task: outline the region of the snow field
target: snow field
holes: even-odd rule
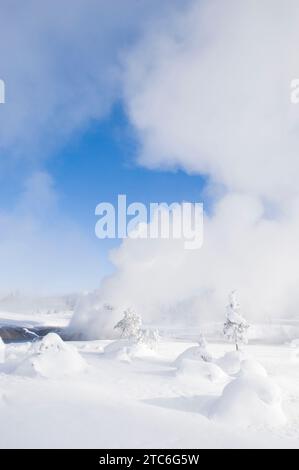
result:
[[[125,362],[130,362],[133,360],[131,359],[156,356],[156,351],[143,343],[135,343],[127,339],[121,339],[112,342],[105,347],[104,352],[105,356],[109,358],[116,359]]]
[[[246,346],[246,354],[249,359],[240,361],[239,371],[230,375],[219,366],[219,361],[233,346],[225,344],[210,344],[209,349],[213,359],[213,363],[190,359],[190,350],[181,361],[175,362],[180,354],[197,345],[175,341],[162,341],[153,355],[132,355],[129,363],[116,359],[111,352],[119,342],[99,341],[64,343],[52,336],[39,343],[6,344],[6,360],[0,367],[0,390],[5,398],[0,401],[0,447],[78,447],[119,448],[134,447],[152,448],[279,447],[298,447],[299,435],[299,367],[290,360],[291,347],[287,346]],[[23,362],[34,360],[34,373],[29,373]]]
[[[211,418],[229,423],[233,423],[239,427],[247,427],[251,426],[274,427],[286,424],[286,417],[281,407],[281,394],[280,389],[276,383],[268,377],[267,373],[263,367],[257,362],[252,360],[246,360],[241,363],[241,368],[236,378],[226,385],[221,395],[212,407],[210,413]]]

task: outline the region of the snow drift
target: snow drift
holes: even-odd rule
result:
[[[187,359],[198,361],[212,362],[212,357],[210,353],[209,352],[207,343],[203,336],[200,333],[198,342],[198,346],[193,346],[187,349],[181,353],[175,361],[174,365],[178,367],[179,367],[182,362],[183,361]]]
[[[216,401],[210,411],[210,418],[229,425],[234,425],[242,427],[255,426],[262,426],[275,427],[285,424],[286,418],[281,407],[281,395],[279,387],[268,377],[264,368],[258,362],[251,360],[242,361],[241,370],[237,377],[225,387],[220,397]]]
[[[129,362],[135,358],[142,358],[149,357],[157,355],[156,351],[148,346],[147,344],[143,343],[134,342],[130,340],[126,339],[121,339],[114,341],[107,345],[104,350],[104,353],[107,357],[119,360],[125,362]]]
[[[178,366],[176,374],[178,378],[194,382],[202,380],[209,380],[212,382],[224,381],[227,380],[227,376],[221,368],[217,364],[191,359],[184,358],[180,362]]]
[[[202,354],[202,349],[198,346],[193,346],[189,348],[188,348],[180,354],[174,362],[174,366],[179,367],[183,361],[188,360],[200,361],[200,362],[204,361]],[[208,361],[207,359],[206,362],[211,362],[211,357]]]
[[[59,378],[77,373],[83,371],[87,366],[84,360],[74,347],[66,343],[55,333],[48,333],[42,340],[34,342],[30,348],[24,360],[19,363],[14,371],[18,374],[29,376],[40,376],[48,378]]]
[[[239,372],[240,370],[241,363],[247,356],[245,352],[241,350],[237,351],[232,351],[225,353],[223,357],[218,358],[216,362],[220,368],[221,367],[228,375],[233,375]]]
[[[225,380],[227,376],[218,365],[212,362],[213,360],[208,350],[207,344],[204,338],[201,336],[199,340],[199,345],[188,348],[180,354],[174,362],[174,365],[177,369],[176,377],[186,380],[197,381],[203,379],[207,379],[213,382],[218,381]]]

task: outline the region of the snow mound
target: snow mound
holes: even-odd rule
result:
[[[104,349],[104,355],[112,359],[116,359],[125,362],[129,362],[131,361],[130,352],[130,348],[131,346],[129,341],[127,340],[117,340],[107,345]]]
[[[209,356],[205,350],[204,352],[200,346],[192,346],[181,353],[174,362],[174,366],[176,367],[180,367],[181,363],[187,359],[193,360],[194,361],[209,362],[213,359]],[[206,360],[203,358],[203,354],[205,358],[210,359],[206,361],[204,361]]]
[[[156,352],[144,343],[135,343],[130,340],[125,339],[121,340],[118,340],[111,343],[106,346],[104,350],[104,354],[109,357],[115,359],[125,362],[129,362],[135,358],[142,358],[146,357],[155,356]]]
[[[240,372],[236,378],[226,385],[220,397],[214,404],[210,412],[210,418],[218,421],[224,424],[235,425],[241,427],[255,426],[256,427],[276,427],[285,424],[286,418],[281,407],[281,393],[279,387],[268,377],[265,368],[255,361],[247,360],[242,362]]]
[[[23,361],[16,367],[15,372],[21,375],[36,376],[40,376],[48,378],[59,378],[83,371],[87,366],[82,357],[74,347],[66,343],[55,333],[48,333],[42,340],[34,342],[30,348],[27,355]]]
[[[212,359],[205,346],[198,345],[200,346],[193,346],[187,349],[180,354],[174,362],[174,366],[177,367],[177,376],[180,378],[196,381],[203,379],[213,381],[213,382],[227,379],[227,376],[220,367],[212,362]]]
[[[5,345],[1,337],[0,338],[0,363],[4,363],[5,359]]]
[[[89,341],[85,343],[81,344],[76,344],[76,346],[79,351],[86,352],[95,352],[100,353],[100,354],[104,352],[104,350],[103,346],[100,345],[98,341],[94,340],[95,341]]]
[[[246,359],[241,362],[241,366],[239,374],[241,376],[251,375],[252,376],[254,375],[264,377],[268,377],[268,375],[266,369],[259,362],[253,359]]]
[[[233,351],[225,353],[225,355],[219,358],[216,362],[220,368],[221,368],[229,375],[233,375],[239,372],[240,368],[241,362],[247,358],[247,354],[243,352],[245,351]]]
[[[196,360],[185,358],[180,360],[177,372],[177,377],[190,380],[195,381],[203,379],[205,380],[209,380],[213,382],[222,381],[227,379],[227,376],[220,367],[213,363],[209,362],[201,361],[197,359]]]

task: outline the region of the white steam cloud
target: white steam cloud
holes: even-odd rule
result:
[[[195,2],[193,7],[184,17],[165,25],[160,34],[149,35],[127,60],[127,80],[126,93],[130,117],[140,135],[143,147],[139,162],[151,168],[170,167],[180,167],[189,172],[208,174],[215,182],[223,184],[230,190],[246,192],[279,202],[298,193],[297,175],[299,168],[298,152],[299,146],[299,109],[290,102],[290,81],[299,75],[298,42],[299,5],[296,1],[266,0],[252,0],[247,2],[211,0]]]
[[[222,197],[215,201],[212,213],[206,216],[203,248],[195,252],[183,249],[178,242],[126,240],[112,256],[117,269],[116,274],[105,281],[93,300],[94,307],[79,326],[89,333],[92,328],[96,335],[109,331],[114,320],[113,315],[101,315],[101,301],[110,301],[121,306],[131,305],[138,309],[147,321],[198,322],[223,316],[227,293],[234,287],[239,290],[244,313],[251,319],[296,315],[298,310],[299,248],[299,107],[290,103],[290,83],[299,73],[298,41],[299,3],[293,0],[253,0],[245,2],[210,0],[196,2],[182,15],[169,18],[153,31],[149,31],[142,42],[126,58],[125,94],[129,116],[139,136],[142,149],[139,162],[149,168],[182,168],[188,172],[208,175],[211,185],[222,187]],[[81,314],[79,308],[72,323],[75,327]]]
[[[49,2],[34,0],[13,3],[9,0],[1,0],[0,37],[1,78],[6,84],[6,105],[0,108],[0,163],[13,155],[23,158],[42,160],[74,133],[82,131],[89,123],[106,115],[115,101],[120,97],[121,72],[119,62],[120,52],[139,36],[145,22],[150,22],[157,14],[160,3],[156,0],[109,0],[53,0]],[[166,0],[162,11],[166,12],[172,2]]]
[[[62,196],[45,170],[45,160],[64,146],[72,136],[77,135],[109,113],[114,103],[120,98],[122,78],[120,59],[123,49],[135,42],[142,32],[145,24],[151,23],[160,13],[165,14],[170,8],[179,7],[180,0],[164,0],[162,8],[160,0],[52,0],[44,3],[39,0],[16,1],[0,0],[0,78],[5,84],[5,104],[0,104],[0,188],[10,185],[12,194],[7,205],[0,189],[0,293],[18,289],[46,294],[91,288],[107,269],[97,243],[92,234],[92,225],[88,231],[74,220],[74,215],[65,214],[62,206],[47,199]]]

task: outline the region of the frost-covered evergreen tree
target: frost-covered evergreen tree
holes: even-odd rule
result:
[[[236,291],[232,291],[229,296],[229,303],[226,308],[226,320],[223,331],[226,338],[234,343],[238,352],[239,348],[239,344],[246,344],[248,341],[247,337],[247,333],[249,326],[247,322],[240,313],[240,306],[236,295]]]
[[[114,327],[114,329],[119,329],[121,332],[121,337],[129,340],[135,343],[144,344],[151,349],[155,348],[160,338],[158,329],[154,329],[142,328],[142,317],[130,309],[124,311],[123,317]]]
[[[114,327],[114,329],[119,329],[121,332],[121,338],[124,338],[132,340],[138,341],[139,335],[140,337],[142,321],[140,316],[130,309],[126,309],[124,313],[123,317]]]

